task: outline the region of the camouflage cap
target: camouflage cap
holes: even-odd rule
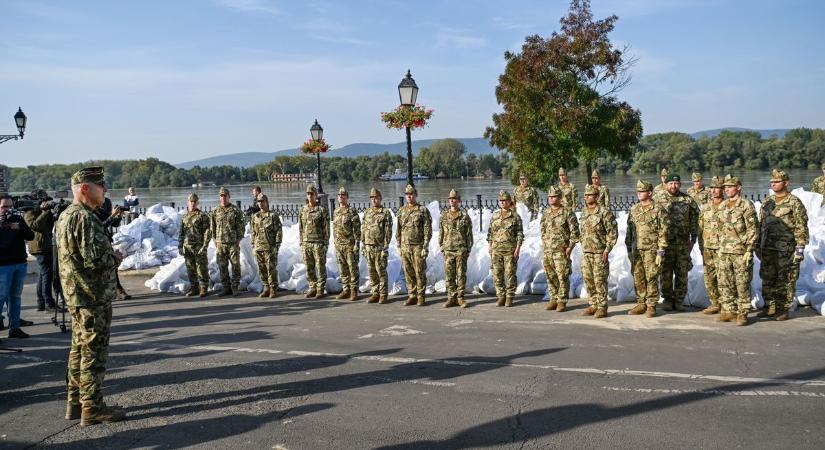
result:
[[[306,192],[307,194],[311,193],[313,194],[317,194],[317,190],[314,184],[309,184],[308,186],[307,184]]]
[[[455,189],[451,189],[448,196],[448,199],[450,199],[454,198],[459,199],[460,197],[456,190]]]
[[[226,196],[230,196],[230,193],[228,189],[224,187],[221,187],[219,190],[219,196],[226,195]]]
[[[728,186],[740,186],[741,184],[740,180],[735,176],[728,174],[725,178],[723,184],[723,186],[727,187]]]
[[[521,174],[520,172],[519,178],[522,179],[522,178],[524,179],[528,179],[528,174],[524,172],[522,172]]]
[[[693,172],[692,175],[692,181],[699,181],[703,180],[703,177],[701,173],[697,172]]]
[[[710,188],[722,188],[724,187],[723,182],[723,178],[718,176],[713,176],[710,184]]]
[[[498,195],[498,200],[504,200],[509,201],[511,200],[511,196],[509,192],[505,190],[500,190],[499,194]]]
[[[267,202],[268,204],[268,198],[265,194],[261,193],[259,193],[256,197],[256,201],[260,202],[263,201]]]
[[[673,173],[667,176],[665,181],[666,183],[673,182],[681,182],[681,178],[679,174]]]
[[[553,185],[548,190],[548,197],[557,197],[561,195],[561,191],[560,190],[557,186]]]
[[[198,202],[199,200],[199,198],[197,194],[195,193],[190,193],[188,197],[188,201],[194,202]]]
[[[406,196],[406,194],[410,194],[417,195],[417,192],[414,186],[408,184],[405,188],[404,192]]]
[[[71,184],[74,185],[84,183],[90,183],[105,186],[104,171],[103,167],[97,166],[83,168],[76,172],[71,177]]]
[[[559,176],[567,176],[566,169],[562,167],[563,168],[559,168],[558,173]]]
[[[667,177],[669,174],[669,172],[667,168],[663,168],[660,173],[660,177]]]
[[[638,180],[636,186],[636,191],[639,192],[649,192],[653,190],[652,184],[646,181],[642,180]]]
[[[786,172],[782,170],[777,169],[773,169],[772,172],[771,182],[778,181],[787,181],[790,179],[789,178]]]
[[[591,185],[587,185],[584,192],[584,195],[599,195],[599,189],[595,186]]]
[[[370,198],[376,197],[378,198],[382,198],[382,194],[381,193],[378,189],[373,187],[370,191]]]
[[[348,193],[345,187],[344,188],[343,186],[339,188],[337,194],[340,195],[348,196]]]
[[[598,170],[593,170],[593,172],[591,174],[591,178],[600,178],[600,176]]]

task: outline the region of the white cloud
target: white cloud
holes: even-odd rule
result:
[[[212,0],[219,5],[237,11],[249,13],[261,13],[273,15],[280,15],[281,11],[268,0]]]

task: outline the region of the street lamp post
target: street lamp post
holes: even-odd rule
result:
[[[14,116],[15,123],[18,130],[19,134],[15,135],[0,135],[0,143],[7,142],[5,141],[12,140],[23,139],[27,121],[27,116],[23,113],[21,108],[18,108],[18,112]]]
[[[320,141],[323,137],[323,129],[318,122],[316,118],[314,123],[310,129],[311,136],[314,141]],[[320,152],[316,152],[317,162],[317,166],[316,175],[318,186],[318,190],[319,194],[323,194],[323,190],[322,186],[321,177]]]
[[[400,81],[398,88],[400,102],[403,107],[413,107],[416,101],[418,92],[418,88],[408,69],[407,75]],[[413,180],[413,166],[412,155],[411,134],[411,130],[410,126],[406,126],[407,156],[407,180],[409,185],[414,185]]]

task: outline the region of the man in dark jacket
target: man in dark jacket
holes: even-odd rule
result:
[[[27,211],[24,215],[25,222],[34,233],[34,239],[28,242],[29,253],[36,257],[39,268],[39,278],[37,286],[37,311],[44,311],[47,307],[52,310],[57,306],[52,293],[53,273],[53,250],[52,239],[55,220],[50,201],[41,201],[39,205],[34,209]],[[43,200],[46,196],[44,191],[34,191],[31,196]]]
[[[123,209],[119,204],[113,208],[111,200],[106,196],[103,203],[95,212],[95,213],[100,221],[102,222],[110,241],[112,240],[113,234],[112,228],[118,228],[121,224]],[[125,290],[121,284],[118,276],[116,276],[117,286],[119,294],[125,301],[132,298]]]
[[[25,241],[34,239],[34,234],[19,215],[12,214],[14,203],[13,199],[7,195],[2,195],[0,199],[0,312],[4,304],[8,303],[9,321],[9,338],[26,338],[30,336],[19,328],[24,325],[32,325],[27,321],[21,321],[20,317],[21,305],[21,298],[27,267],[27,255]]]

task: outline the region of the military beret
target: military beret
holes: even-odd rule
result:
[[[782,170],[777,169],[773,169],[772,174],[771,180],[772,182],[777,181],[787,181],[790,179],[789,178],[786,172]]]
[[[459,199],[460,197],[456,190],[455,189],[451,189],[449,193],[448,199],[450,199],[454,198]]]
[[[500,190],[499,194],[498,195],[498,200],[504,200],[509,201],[511,200],[511,196],[509,192],[505,190]]]
[[[317,190],[315,186],[313,184],[309,184],[306,189],[306,193],[310,193],[317,194]]]
[[[681,182],[681,179],[679,174],[674,173],[672,174],[667,175],[665,182],[667,183],[672,182]]]
[[[343,195],[348,196],[348,193],[345,187],[343,187],[343,186],[339,188],[337,194],[339,195]]]
[[[584,192],[584,195],[599,195],[599,189],[595,186],[591,185],[587,185]]]
[[[198,202],[199,200],[199,198],[197,194],[195,193],[190,193],[188,197],[188,201],[194,202]]]
[[[378,198],[382,198],[382,194],[381,193],[378,189],[373,187],[370,191],[370,198],[376,197]]]
[[[723,186],[740,186],[741,184],[740,180],[735,176],[730,175],[732,174],[728,174],[725,178],[723,184]]]
[[[693,172],[692,177],[692,181],[701,181],[703,178],[702,174],[698,172]]]
[[[560,190],[557,186],[553,185],[548,189],[548,197],[556,197],[561,195],[561,191]]]
[[[669,172],[667,168],[663,168],[660,173],[660,176],[663,177],[667,177],[669,174]]]
[[[567,174],[565,168],[559,168],[558,173],[559,176],[566,176]]]
[[[265,194],[261,193],[259,193],[256,197],[256,201],[261,202],[259,201],[264,201],[268,203],[268,198]]]
[[[591,178],[600,178],[600,176],[598,170],[593,170],[592,175],[591,173]]]
[[[409,184],[405,187],[404,193],[406,194],[410,194],[417,195],[417,192],[414,186],[413,186]]]
[[[713,176],[712,179],[710,186],[712,188],[722,188],[724,187],[723,182],[723,178],[718,176]]]
[[[74,185],[84,183],[91,183],[105,186],[104,173],[103,167],[97,166],[83,168],[73,174],[71,178],[71,184]]]
[[[649,192],[653,190],[652,184],[648,182],[643,180],[638,180],[636,186],[636,191],[639,192]]]
[[[224,187],[221,187],[219,190],[219,195],[223,195],[230,196],[230,193],[228,189]]]

